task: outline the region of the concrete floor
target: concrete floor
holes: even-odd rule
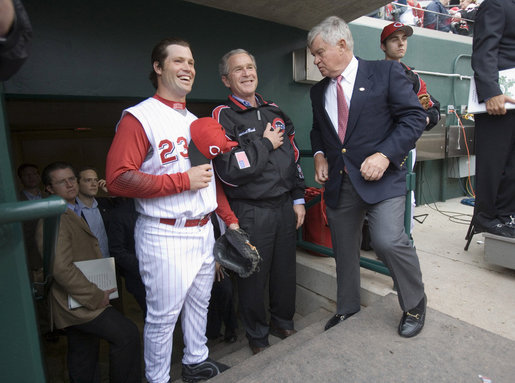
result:
[[[450,316],[515,341],[515,270],[489,264],[484,261],[484,238],[482,234],[475,234],[468,250],[464,250],[466,233],[473,210],[471,206],[461,204],[462,197],[443,202],[416,207],[413,215],[423,220],[423,215],[428,214],[423,223],[415,222],[413,235],[421,265],[428,301],[428,306]],[[391,278],[362,269],[362,287],[385,295],[391,291]],[[362,252],[367,257],[374,257],[373,252]]]
[[[427,293],[429,306],[453,317],[487,330],[515,341],[515,270],[505,268],[489,264],[484,261],[484,238],[482,234],[475,234],[468,251],[464,251],[465,240],[468,224],[456,223],[456,219],[470,219],[473,208],[460,203],[461,197],[442,203],[435,203],[439,211],[435,210],[435,204],[417,207],[414,215],[429,214],[423,224],[416,223],[413,233],[420,260]],[[512,255],[515,257],[515,249]]]
[[[424,223],[415,222],[413,230],[414,241],[420,261],[428,300],[428,306],[450,316],[515,341],[515,270],[489,264],[484,261],[484,238],[482,234],[475,234],[467,252],[463,249],[466,243],[464,238],[473,212],[473,207],[461,204],[462,198],[455,198],[444,202],[416,207],[413,215]],[[362,304],[367,305],[370,297],[375,295],[384,296],[393,292],[393,283],[390,277],[361,268]],[[322,270],[326,273],[336,275],[333,258],[312,256],[300,250],[297,257],[302,257],[302,263],[316,270]],[[369,258],[376,258],[373,251],[362,251],[362,256]]]

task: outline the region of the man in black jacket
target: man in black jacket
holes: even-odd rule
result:
[[[295,275],[296,231],[303,223],[305,214],[304,203],[304,181],[299,162],[299,151],[294,142],[294,127],[291,121],[276,104],[264,100],[256,91],[258,80],[255,58],[243,49],[229,51],[222,59],[220,65],[220,72],[224,85],[232,90],[227,103],[218,107],[213,112],[213,117],[224,127],[229,138],[238,142],[238,146],[228,153],[220,155],[214,159],[215,170],[222,181],[231,206],[239,221],[240,227],[250,235],[250,240],[257,248],[263,260],[260,271],[245,279],[238,278],[239,309],[252,352],[258,353],[269,345],[268,334],[284,338],[294,333],[293,317],[295,310],[296,279]],[[269,280],[271,322],[267,323],[264,303],[264,295],[267,282]]]
[[[515,67],[515,2],[511,0],[487,0],[481,4],[477,13],[473,43],[472,65],[479,101],[485,102],[487,113],[475,114],[476,188],[475,208],[473,222],[475,232],[486,232],[511,238],[515,238],[515,225],[513,219],[515,215],[515,110],[506,110],[505,103],[515,103],[515,98],[504,95],[499,85],[499,71]]]

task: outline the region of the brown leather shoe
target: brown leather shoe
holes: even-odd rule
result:
[[[284,329],[271,325],[269,330],[270,334],[277,337],[281,339],[284,339],[298,332],[294,329]]]
[[[250,345],[250,347],[254,355],[255,355],[265,350],[268,346],[264,347],[254,346]]]

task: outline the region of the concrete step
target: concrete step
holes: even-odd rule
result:
[[[322,308],[296,322],[295,326],[298,332],[286,339],[282,340],[272,336],[270,338],[271,347],[256,355],[252,356],[250,348],[246,347],[221,359],[220,361],[233,366],[223,374],[210,380],[210,382],[222,382],[226,383],[239,382],[245,379],[251,372],[265,370],[269,366],[280,362],[282,358],[305,343],[323,332],[323,328],[326,322],[333,313]]]
[[[296,314],[294,318],[295,324],[295,329],[299,332],[281,342],[280,338],[270,335],[269,340],[271,347],[257,355],[253,355],[248,343],[243,326],[240,325],[237,331],[238,340],[231,344],[226,343],[221,340],[207,342],[210,350],[210,358],[233,367],[245,362],[250,359],[254,359],[258,358],[262,355],[271,353],[273,359],[273,352],[279,344],[286,342],[291,343],[293,339],[301,343],[311,337],[307,335],[298,335],[308,330],[308,334],[320,333],[323,329],[323,325],[333,313],[321,307],[319,310],[304,316]],[[171,375],[171,381],[175,383],[182,383],[181,374],[181,362],[172,364]],[[235,380],[232,380],[224,374],[224,378],[221,382],[237,382],[240,375],[237,374]],[[311,325],[316,326],[314,330],[311,329],[307,330]],[[253,363],[262,364],[259,361]],[[270,356],[265,359],[270,359]],[[233,369],[231,368],[227,373]]]
[[[478,375],[489,377],[494,382],[512,382],[515,375],[515,342],[451,317],[428,307],[425,328],[417,337],[409,339],[398,337],[397,327],[401,314],[396,296],[391,294],[376,301],[348,320],[325,332],[321,332],[322,323],[312,325],[292,337],[281,342],[268,350],[249,359],[210,381],[215,382],[236,382],[245,383],[268,382],[414,382],[470,382],[479,381]]]

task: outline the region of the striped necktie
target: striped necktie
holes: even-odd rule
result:
[[[336,78],[337,93],[338,115],[338,136],[343,144],[347,127],[348,115],[349,111],[348,110],[348,106],[344,95],[343,88],[341,84],[343,78],[342,74]]]

